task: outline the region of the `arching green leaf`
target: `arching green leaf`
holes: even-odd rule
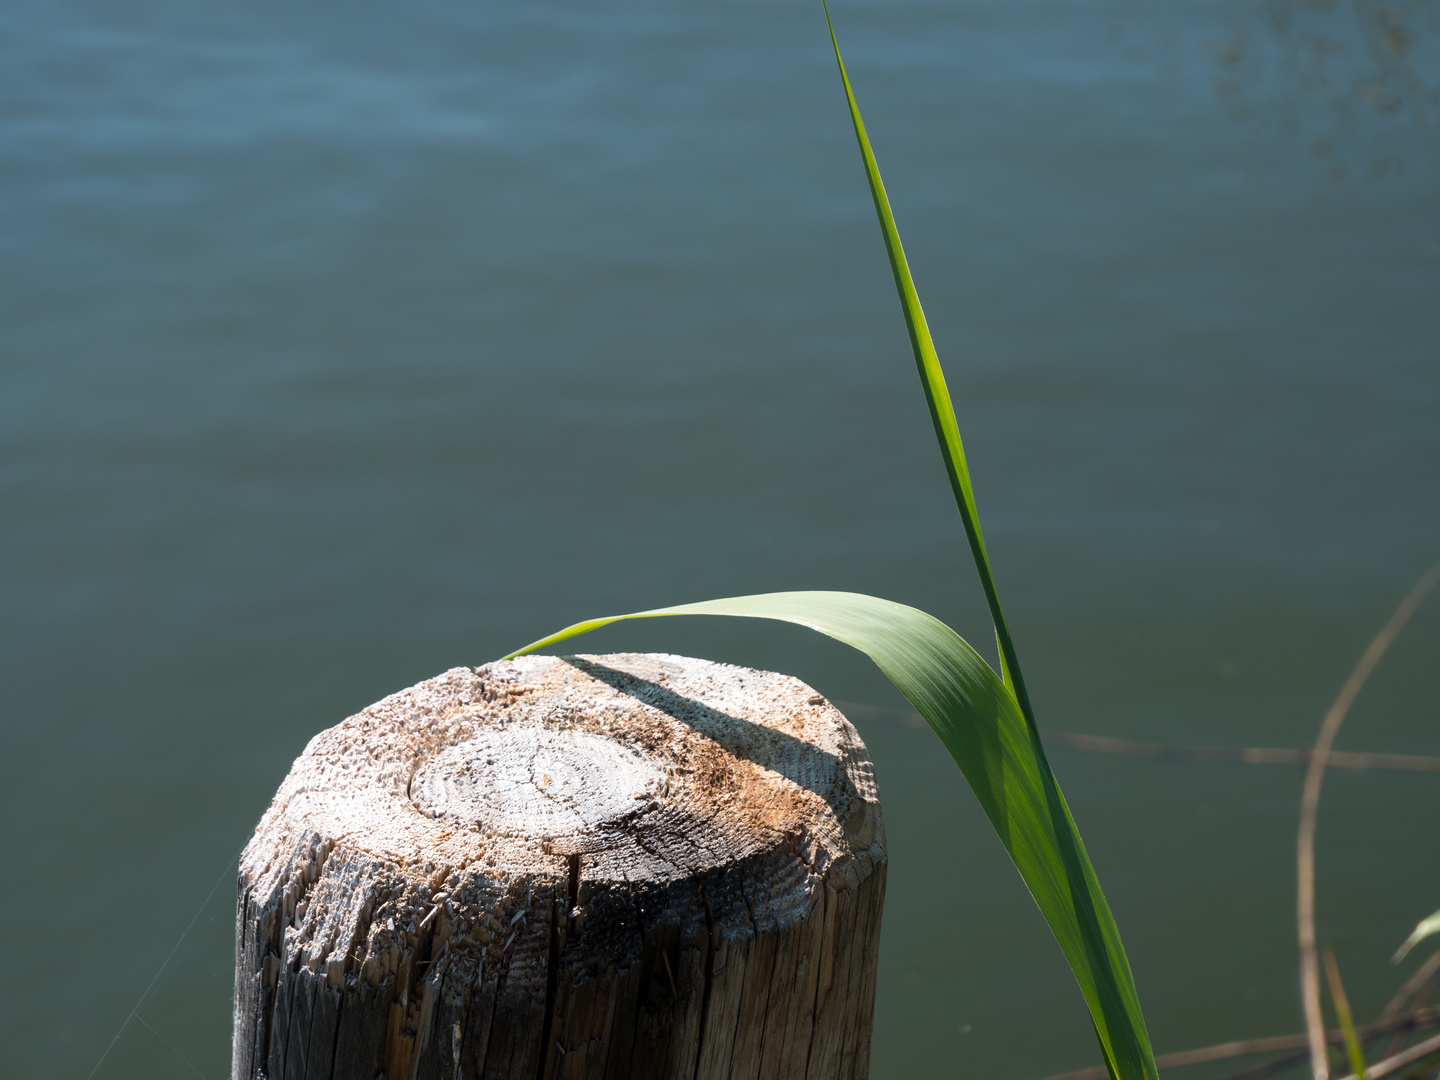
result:
[[[773,619],[805,626],[865,652],[934,729],[961,769],[1064,951],[1087,1003],[1110,1071],[1120,1080],[1153,1080],[1157,1075],[1129,966],[1111,913],[1037,735],[1002,680],[967,642],[946,625],[918,609],[862,594],[839,592],[784,592],[707,601],[579,622],[511,654],[505,659],[532,652],[620,620],[685,615],[722,615]]]

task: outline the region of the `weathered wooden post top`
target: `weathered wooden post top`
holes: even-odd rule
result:
[[[866,1077],[886,855],[880,810],[867,750],[846,718],[806,684],[786,676],[658,653],[530,658],[456,669],[391,696],[315,737],[295,763],[242,857],[239,874],[233,1080],[546,1080],[557,1077],[823,1080]]]

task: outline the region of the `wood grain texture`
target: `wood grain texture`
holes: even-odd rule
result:
[[[458,668],[396,694],[316,736],[295,763],[242,857],[238,889],[233,1080],[571,1080],[860,1079],[866,1077],[886,858],[883,823],[866,749],[847,720],[809,686],[787,676],[661,654],[560,657],[528,656],[475,669]]]

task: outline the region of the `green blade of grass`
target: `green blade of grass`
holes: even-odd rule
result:
[[[1332,1000],[1344,1040],[1352,1074],[1358,1080],[1366,1080],[1366,1066],[1362,1047],[1357,1034],[1352,1014],[1332,949],[1327,945],[1324,951],[1324,964]]]
[[[1035,720],[1018,659],[999,598],[978,515],[964,449],[947,385],[909,267],[868,135],[852,89],[826,5],[822,2],[850,113],[899,296],[917,367],[944,461],[995,630],[1002,675],[1032,727]]]
[[[969,644],[943,623],[918,609],[862,594],[839,592],[785,592],[713,600],[585,621],[538,640],[503,659],[532,652],[620,620],[685,615],[721,615],[773,619],[807,627],[865,652],[930,724],[962,770],[1064,952],[1088,1006],[1110,1073],[1120,1080],[1155,1080],[1157,1075],[1129,965],[1113,917],[1034,728],[1003,681]]]

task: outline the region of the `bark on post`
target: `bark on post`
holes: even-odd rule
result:
[[[532,657],[448,672],[386,699],[313,738],[281,787],[242,858],[239,875],[233,1078],[239,1080],[453,1080],[861,1078],[866,1077],[886,854],[879,805],[865,747],[847,720],[809,686],[786,676],[657,653],[566,658]]]

